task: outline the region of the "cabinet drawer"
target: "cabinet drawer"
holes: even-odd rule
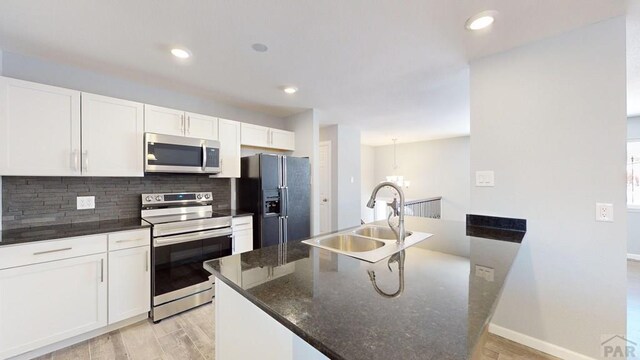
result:
[[[21,245],[7,246],[0,248],[0,269],[4,269],[9,268],[46,262],[87,255],[107,252],[107,234],[95,235],[45,241]]]
[[[147,227],[146,229],[135,230],[131,231],[126,231],[108,234],[109,247],[109,251],[118,250],[150,245],[150,231]]]
[[[243,216],[241,217],[234,217],[232,220],[232,225],[234,229],[238,227],[242,226],[243,228],[247,226],[252,229],[252,216]]]

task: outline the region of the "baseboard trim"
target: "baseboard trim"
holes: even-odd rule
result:
[[[640,261],[640,254],[634,254],[628,253],[627,256],[628,259],[631,260]]]
[[[567,349],[544,341],[500,326],[490,322],[488,329],[489,332],[493,334],[521,344],[559,358],[569,360],[595,360],[595,359],[575,352]]]

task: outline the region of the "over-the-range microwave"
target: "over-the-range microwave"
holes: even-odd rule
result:
[[[144,156],[145,172],[178,173],[190,173],[215,174],[220,172],[220,145],[219,141],[150,133],[145,133]]]

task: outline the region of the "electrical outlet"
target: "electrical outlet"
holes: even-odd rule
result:
[[[475,276],[483,278],[487,281],[492,282],[494,281],[494,269],[489,267],[479,265],[475,265]]]
[[[95,196],[80,196],[78,197],[77,198],[77,208],[78,210],[89,209],[95,209]]]
[[[614,221],[613,216],[613,204],[603,203],[596,203],[596,221],[605,222],[612,222]]]
[[[494,171],[476,171],[476,186],[479,187],[494,187],[495,185],[495,178]]]

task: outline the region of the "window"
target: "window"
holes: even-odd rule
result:
[[[630,208],[640,208],[640,139],[627,142],[627,203]]]

